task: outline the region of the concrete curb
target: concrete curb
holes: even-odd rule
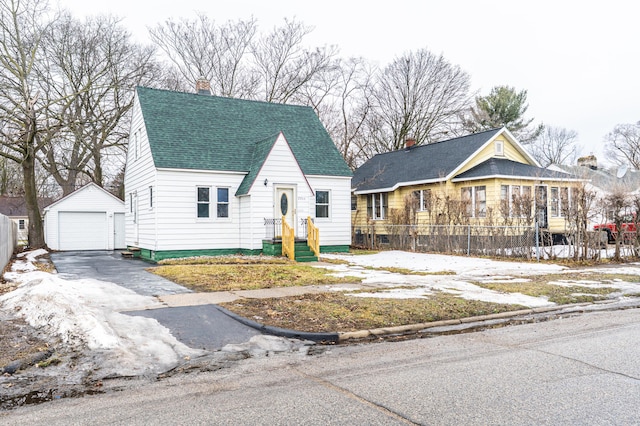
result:
[[[214,305],[216,309],[243,324],[258,330],[266,334],[303,340],[309,340],[317,343],[328,344],[336,344],[339,340],[339,333],[333,333],[331,332],[325,333],[305,332],[269,326],[257,322],[238,315],[224,308],[217,305]]]
[[[452,330],[441,331],[440,333],[434,332],[434,329],[461,325],[466,326],[455,331],[462,332],[469,329],[481,328],[489,323],[498,320],[506,320],[502,322],[517,321],[521,323],[526,317],[530,316],[529,322],[538,321],[542,316],[547,318],[561,314],[567,314],[592,311],[627,309],[640,307],[640,300],[628,302],[616,302],[606,301],[590,303],[582,303],[535,308],[458,319],[438,321],[393,327],[390,327],[339,333],[338,343],[345,343],[349,341],[363,340],[382,337],[427,333],[432,334],[450,334]]]
[[[269,326],[243,317],[217,305],[214,305],[218,310],[241,323],[267,334],[284,337],[311,341],[322,344],[338,344],[385,337],[415,334],[426,334],[430,335],[460,333],[470,330],[482,328],[492,325],[513,322],[521,323],[526,322],[536,322],[543,318],[547,319],[562,314],[573,314],[583,312],[640,308],[640,299],[626,301],[603,301],[541,307],[458,319],[434,321],[433,322],[346,332],[328,332],[324,333],[306,332]]]

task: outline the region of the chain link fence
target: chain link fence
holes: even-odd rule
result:
[[[480,256],[533,259],[566,258],[596,260],[613,256],[613,245],[608,243],[606,233],[597,231],[553,233],[530,226],[483,226],[461,225],[386,225],[372,224],[365,227],[353,227],[352,244],[357,247],[372,249],[384,249]],[[637,256],[638,248],[635,239],[629,239],[621,241],[620,255],[624,257]]]

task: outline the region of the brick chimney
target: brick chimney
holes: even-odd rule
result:
[[[209,79],[208,81],[205,77],[201,77],[197,79],[196,84],[196,93],[202,95],[211,95],[211,89]]]
[[[405,141],[405,147],[406,149],[410,149],[415,146],[416,142],[415,138],[411,137],[407,137]]]

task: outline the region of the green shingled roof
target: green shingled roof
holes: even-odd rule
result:
[[[271,146],[279,133],[283,133],[305,175],[351,176],[351,172],[312,108],[303,106],[270,103],[137,87],[137,92],[154,161],[156,168],[169,168],[232,171],[256,174]]]

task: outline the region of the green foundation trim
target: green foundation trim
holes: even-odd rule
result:
[[[246,255],[259,255],[262,250],[238,249],[214,249],[192,250],[178,250],[156,251],[140,248],[140,258],[156,262],[166,259],[205,256],[214,256],[235,255],[239,254]]]
[[[329,245],[327,246],[321,246],[320,248],[320,252],[323,253],[348,253],[351,246],[347,245]]]

